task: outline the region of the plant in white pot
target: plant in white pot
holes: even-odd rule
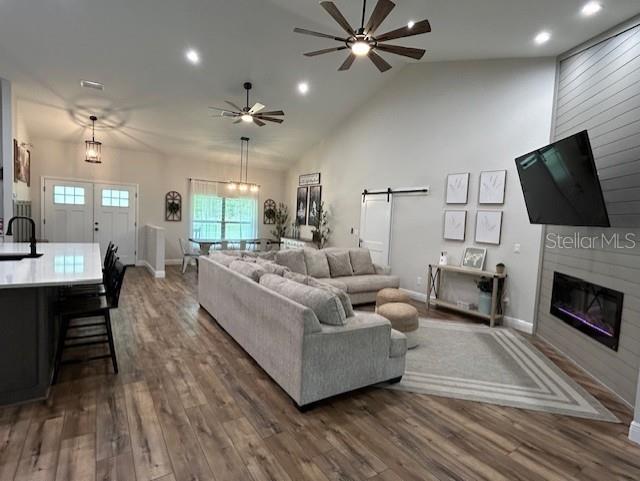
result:
[[[484,314],[490,315],[491,311],[491,305],[493,285],[493,280],[487,277],[483,277],[478,281],[475,282],[479,290],[478,311]]]

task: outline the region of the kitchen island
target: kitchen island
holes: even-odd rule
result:
[[[59,327],[54,314],[60,287],[102,283],[102,268],[99,244],[43,243],[37,245],[37,252],[43,256],[15,261],[0,261],[0,405],[45,398],[47,396],[53,370],[53,362]],[[0,256],[13,253],[29,253],[29,244],[15,243],[0,243]]]

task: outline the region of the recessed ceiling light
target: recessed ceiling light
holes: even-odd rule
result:
[[[200,57],[199,53],[195,50],[194,49],[190,49],[186,51],[185,56],[188,61],[195,65],[199,64],[200,62]]]
[[[602,6],[599,2],[594,1],[590,1],[583,6],[582,10],[582,14],[586,16],[591,16],[601,11],[603,7]]]
[[[543,32],[538,33],[534,39],[535,43],[539,45],[541,45],[549,41],[551,37],[550,33],[546,31],[541,31]]]
[[[411,29],[414,27],[415,23],[413,20],[410,20],[407,25],[408,28]]]
[[[80,85],[85,88],[89,88],[102,91],[104,90],[104,85],[101,83],[93,81],[81,80]]]
[[[300,82],[297,87],[299,92],[304,95],[304,94],[308,93],[309,89],[309,86],[307,82]]]

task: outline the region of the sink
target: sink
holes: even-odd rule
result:
[[[42,256],[44,254],[37,254],[33,255],[29,253],[2,253],[4,254],[0,254],[0,261],[18,261],[27,258],[37,258]]]

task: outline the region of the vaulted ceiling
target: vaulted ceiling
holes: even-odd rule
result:
[[[336,71],[345,56],[344,52],[307,59],[301,53],[333,46],[333,42],[292,33],[295,26],[339,34],[339,28],[314,0],[0,0],[0,76],[12,80],[20,108],[31,136],[81,142],[87,135],[88,116],[94,113],[100,117],[98,136],[111,146],[154,151],[172,156],[203,156],[219,160],[237,160],[241,134],[252,138],[253,160],[264,165],[283,169],[335,128],[336,124],[393,78],[407,61],[401,57],[385,56],[395,68],[381,75],[367,59],[361,59],[347,72]],[[640,12],[638,0],[603,0],[604,11],[588,19],[579,14],[583,0],[396,0],[396,7],[379,31],[400,27],[410,20],[430,19],[434,32],[397,43],[428,49],[423,61],[549,56],[558,54]],[[220,106],[227,99],[243,104],[242,82],[253,81],[252,100],[265,104],[269,110],[282,108],[287,113],[283,125],[236,125],[211,113],[206,106]],[[356,24],[363,4],[355,0],[334,0],[349,20]],[[184,54],[187,48],[198,49],[202,61],[197,67],[185,61]],[[537,47],[531,39],[544,28],[552,33],[552,41]],[[80,79],[103,82],[106,90],[99,92],[80,88]],[[308,81],[311,91],[304,97],[295,89],[299,81]],[[368,0],[369,13],[375,2]]]

